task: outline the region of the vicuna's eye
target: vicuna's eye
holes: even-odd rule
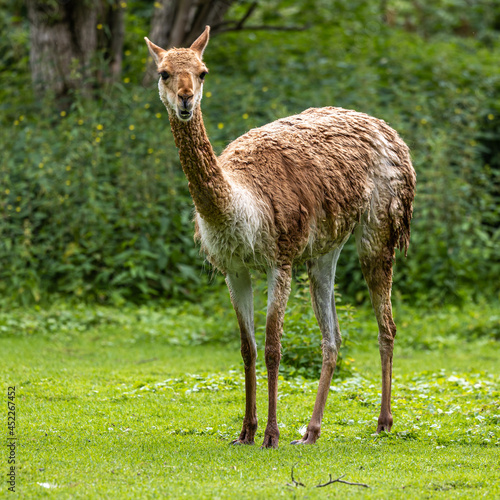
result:
[[[159,73],[161,77],[164,81],[168,79],[170,75],[165,71],[163,71]]]
[[[201,78],[202,82],[207,74],[207,72],[202,72],[200,75],[200,80]]]

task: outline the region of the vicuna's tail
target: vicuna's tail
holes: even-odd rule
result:
[[[393,198],[390,208],[390,213],[392,221],[393,236],[394,246],[407,255],[410,238],[410,227],[413,211],[413,203],[415,191],[416,177],[415,172],[409,159],[402,167],[404,174],[404,183],[402,183],[396,197]]]

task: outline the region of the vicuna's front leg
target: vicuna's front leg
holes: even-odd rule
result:
[[[268,448],[272,447],[274,448],[278,447],[279,435],[277,420],[278,373],[281,356],[281,339],[283,328],[284,317],[286,306],[290,291],[291,279],[291,266],[276,269],[268,272],[268,303],[266,329],[265,359],[268,376],[268,419],[263,443],[262,447]]]
[[[253,297],[250,273],[247,269],[242,269],[237,272],[227,273],[226,280],[230,293],[232,303],[236,313],[240,329],[241,343],[241,352],[245,367],[245,379],[246,401],[245,414],[242,430],[238,439],[232,441],[232,444],[253,444],[257,425],[256,402],[256,371],[255,366],[257,354],[257,348],[254,335],[254,324]]]

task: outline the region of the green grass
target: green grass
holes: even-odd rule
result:
[[[229,446],[228,442],[239,434],[244,407],[244,385],[238,346],[200,343],[181,308],[175,309],[177,316],[161,322],[159,312],[145,309],[63,308],[49,311],[21,310],[0,314],[2,392],[5,401],[8,385],[16,385],[17,491],[21,498],[275,498],[279,497],[448,498],[500,497],[500,402],[497,341],[490,331],[494,329],[498,305],[482,305],[418,315],[414,309],[396,310],[400,327],[395,355],[393,409],[395,422],[392,433],[374,436],[379,407],[380,378],[376,334],[368,311],[362,310],[357,314],[360,343],[348,352],[355,360],[355,376],[334,381],[327,405],[321,438],[314,447],[296,447],[289,445],[310,418],[317,382],[301,379],[281,380],[278,414],[281,435],[279,450]],[[259,374],[258,405],[260,424],[256,443],[262,442],[266,411],[266,374]],[[330,473],[335,478],[345,474],[344,480],[369,484],[369,488],[335,483],[321,489],[313,486],[327,481]],[[294,478],[307,486],[289,487],[291,468],[295,463]],[[199,330],[203,320],[193,317],[193,330]],[[186,336],[194,345],[173,345]],[[5,479],[0,486],[0,496],[7,494]],[[489,331],[480,330],[484,322]],[[4,458],[2,477],[7,466]]]

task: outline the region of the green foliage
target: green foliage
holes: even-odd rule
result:
[[[261,4],[252,23],[310,25],[307,30],[296,32],[245,32],[215,36],[205,56],[211,71],[206,83],[203,107],[208,132],[217,151],[250,128],[313,106],[335,105],[362,111],[387,120],[410,145],[418,177],[409,259],[397,256],[395,296],[425,302],[462,302],[470,296],[497,296],[500,271],[500,170],[499,143],[500,125],[498,56],[500,50],[494,18],[498,9],[488,2],[476,4],[466,19],[482,36],[465,38],[453,35],[461,21],[461,0],[426,5],[426,33],[411,33],[405,20],[416,16],[414,2],[396,1],[394,25],[383,24],[381,3],[364,1],[299,2],[270,0]],[[4,300],[24,303],[50,301],[55,293],[106,302],[143,301],[152,297],[198,297],[207,281],[207,269],[193,242],[192,205],[169,130],[168,119],[155,91],[138,86],[148,53],[140,37],[148,31],[150,9],[137,2],[128,3],[123,82],[98,91],[94,99],[74,94],[72,107],[62,115],[53,101],[34,102],[29,80],[28,29],[21,2],[0,12],[0,27],[11,36],[0,41],[0,66],[2,70],[0,143],[3,153],[0,169],[0,293]],[[337,279],[346,298],[358,302],[368,299],[353,244],[349,242],[341,257]],[[232,15],[238,17],[244,7],[237,4]]]
[[[416,311],[407,307],[398,307],[396,317],[399,332],[396,341],[397,346],[407,351],[416,349],[429,351],[440,350],[459,345],[463,346],[470,342],[480,341],[486,343],[500,340],[500,304],[494,302],[489,304],[481,303],[476,305],[468,304],[460,307],[454,306],[428,311]],[[397,320],[401,317],[401,323]]]
[[[141,299],[152,296],[189,296],[193,288],[201,283],[199,257],[192,238],[192,204],[184,178],[177,170],[177,153],[173,145],[160,134],[151,134],[155,127],[165,128],[166,113],[144,99],[145,95],[116,88],[113,101],[83,110],[77,104],[69,113],[39,110],[39,115],[20,115],[0,132],[0,141],[8,145],[0,169],[3,196],[0,206],[2,221],[0,228],[0,258],[4,265],[0,269],[0,289],[3,295],[26,302],[30,300],[40,301],[46,293],[60,293],[113,301]],[[134,104],[127,113],[126,120],[117,121],[129,98]]]
[[[178,301],[169,305],[161,301],[157,308],[143,306],[123,305],[119,309],[96,305],[86,305],[81,302],[73,303],[57,302],[46,308],[36,307],[26,309],[16,308],[7,312],[0,312],[0,337],[8,338],[39,337],[49,338],[59,342],[68,342],[95,329],[103,328],[115,332],[130,343],[144,342],[186,347],[210,343],[228,343],[236,348],[239,338],[237,322],[227,292],[209,295],[200,304],[189,301]]]
[[[398,0],[388,7],[387,17],[395,24],[416,32],[424,36],[440,36],[451,33],[461,36],[474,36],[486,43],[498,38],[500,25],[500,7],[497,1],[484,0],[471,2],[464,0],[439,0],[431,2],[414,2],[410,0]]]

